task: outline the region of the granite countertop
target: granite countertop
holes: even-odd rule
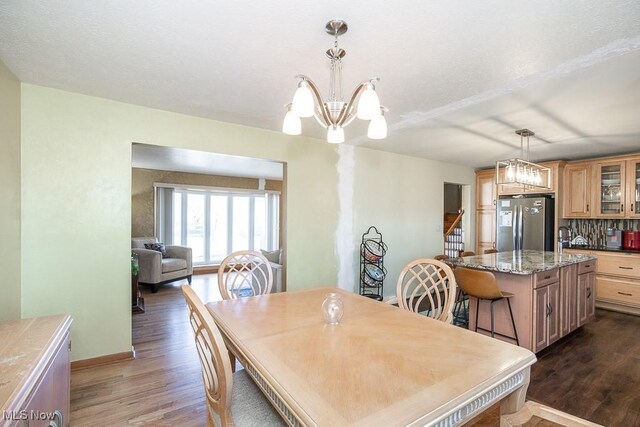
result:
[[[478,269],[521,275],[530,275],[535,273],[581,262],[596,259],[596,257],[591,255],[563,253],[561,256],[553,252],[546,252],[534,250],[525,250],[521,251],[504,252],[489,254],[472,256],[461,258],[451,258],[444,261],[448,264],[455,266],[461,266]]]
[[[611,248],[599,246],[574,246],[570,247],[565,247],[564,250],[574,250],[595,251],[612,252],[625,253],[629,253],[640,254],[640,250],[627,249],[619,248]]]

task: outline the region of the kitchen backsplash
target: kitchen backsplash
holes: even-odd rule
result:
[[[601,247],[606,245],[606,232],[608,228],[615,228],[621,230],[629,230],[640,231],[640,220],[630,219],[572,219],[567,221],[567,225],[571,232],[572,239],[579,235],[585,237],[588,241],[590,245]]]

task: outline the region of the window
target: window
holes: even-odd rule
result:
[[[164,187],[158,187],[158,195],[165,195],[157,198],[158,223],[163,225],[158,231],[160,240],[170,244],[192,247],[194,264],[206,264],[219,263],[231,252],[242,250],[276,250],[279,246],[279,194],[271,192],[250,192],[216,189],[200,189],[172,188],[172,192],[166,192]],[[166,218],[169,214],[173,218]]]

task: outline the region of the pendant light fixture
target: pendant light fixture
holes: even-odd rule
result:
[[[389,110],[381,106],[374,85],[379,79],[375,78],[359,83],[346,103],[343,98],[342,81],[342,59],[347,53],[338,46],[338,36],[346,33],[348,26],[344,20],[332,20],[327,23],[325,27],[326,32],[335,37],[334,46],[326,51],[326,56],[331,60],[329,97],[328,101],[323,101],[319,90],[313,81],[306,76],[302,75],[295,76],[300,80],[292,102],[286,105],[287,111],[283,124],[283,133],[291,135],[300,135],[302,128],[300,118],[314,117],[320,125],[327,129],[327,142],[332,143],[341,143],[345,141],[344,128],[356,118],[369,121],[368,137],[372,139],[384,139],[387,135],[387,126],[384,114]]]
[[[514,132],[520,136],[520,140],[521,158],[514,158],[496,162],[496,176],[497,184],[506,187],[520,187],[524,189],[530,189],[551,190],[551,169],[531,162],[529,157],[530,153],[529,138],[535,135],[533,131],[526,129],[521,129]],[[525,159],[524,142],[526,138],[526,161]]]

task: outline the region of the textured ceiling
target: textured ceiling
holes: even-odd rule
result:
[[[490,165],[495,159],[518,154],[519,141],[513,130],[526,126],[537,133],[532,142],[531,159],[574,158],[639,150],[640,142],[640,2],[632,0],[554,2],[545,0],[483,1],[315,1],[171,1],[165,0],[60,2],[25,0],[0,1],[0,57],[21,81],[158,108],[279,131],[284,111],[282,106],[290,100],[296,87],[295,73],[307,74],[327,93],[328,63],[323,54],[333,40],[322,31],[326,20],[337,17],[345,19],[351,28],[339,41],[348,54],[343,62],[346,94],[360,81],[377,75],[382,79],[377,86],[382,103],[389,107],[389,138],[380,142],[366,139],[366,124],[356,121],[346,129],[347,142],[379,149],[479,167]],[[325,132],[310,118],[303,122],[303,134],[323,138]]]

